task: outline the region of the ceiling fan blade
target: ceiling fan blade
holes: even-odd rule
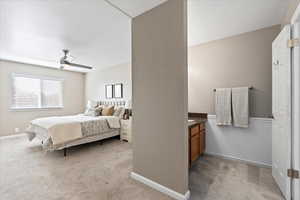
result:
[[[94,68],[89,66],[73,63],[69,62],[65,60],[62,62],[60,63],[63,64],[64,64],[76,67],[87,69],[91,70]]]
[[[73,61],[74,58],[74,57],[70,55],[69,50],[65,49],[63,49],[64,56],[60,59],[61,69],[64,69],[64,65],[69,65],[69,66],[81,68],[91,70],[94,68],[89,66],[73,63],[72,62],[72,61],[69,61],[70,57]]]
[[[88,66],[74,63],[70,63],[71,67],[72,66],[88,69],[93,69],[93,67]]]

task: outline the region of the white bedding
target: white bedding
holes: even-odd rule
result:
[[[61,117],[54,117],[42,118],[36,119],[31,121],[31,125],[34,125],[45,129],[50,137],[51,137],[53,144],[54,145],[58,145],[81,138],[82,138],[83,135],[81,129],[81,123],[80,125],[81,120],[79,117],[75,116],[65,116]]]
[[[48,129],[56,125],[62,124],[75,123],[79,123],[96,120],[106,119],[108,122],[110,127],[113,128],[120,128],[120,118],[115,116],[97,116],[97,117],[82,115],[84,114],[78,114],[80,115],[64,116],[58,116],[42,118],[39,118],[31,121],[31,124],[39,126],[43,128]]]
[[[85,135],[82,130],[85,130],[85,132],[89,132],[89,128],[93,132],[97,131],[102,128],[104,133],[105,128],[100,122],[106,121],[110,129],[120,129],[120,118],[115,116],[100,116],[96,117],[81,115],[67,116],[61,116],[42,118],[36,119],[31,121],[30,126],[27,131],[31,140],[38,134],[40,134],[36,131],[41,129],[46,130],[41,134],[45,137],[46,132],[46,137],[51,138],[53,145],[55,146],[68,143],[68,142],[76,140],[84,137],[89,134]]]

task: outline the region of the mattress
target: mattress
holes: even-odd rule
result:
[[[32,121],[26,131],[30,140],[36,138],[40,139],[43,143],[43,148],[46,150],[57,150],[76,145],[86,143],[111,137],[115,136],[120,134],[120,120],[118,117],[110,116],[103,116],[95,117],[80,115],[76,115],[74,116],[67,116],[59,117],[43,118],[37,119]],[[63,131],[57,133],[61,134],[65,134],[68,136],[67,139],[62,142],[58,143],[54,143],[53,141],[55,134],[50,133],[51,128],[57,126],[64,126],[67,124],[69,128],[76,124],[80,124],[81,137],[73,137],[76,139],[72,139],[70,136],[71,133],[68,128],[62,129]]]

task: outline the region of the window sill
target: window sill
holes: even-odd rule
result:
[[[50,110],[63,109],[64,107],[62,106],[60,107],[53,107],[37,108],[10,108],[9,110],[13,112],[19,112],[17,111],[24,112],[29,111],[27,112],[34,111],[45,111]]]

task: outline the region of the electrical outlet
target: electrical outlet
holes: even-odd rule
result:
[[[15,133],[19,133],[20,131],[20,129],[19,128],[15,128]]]

